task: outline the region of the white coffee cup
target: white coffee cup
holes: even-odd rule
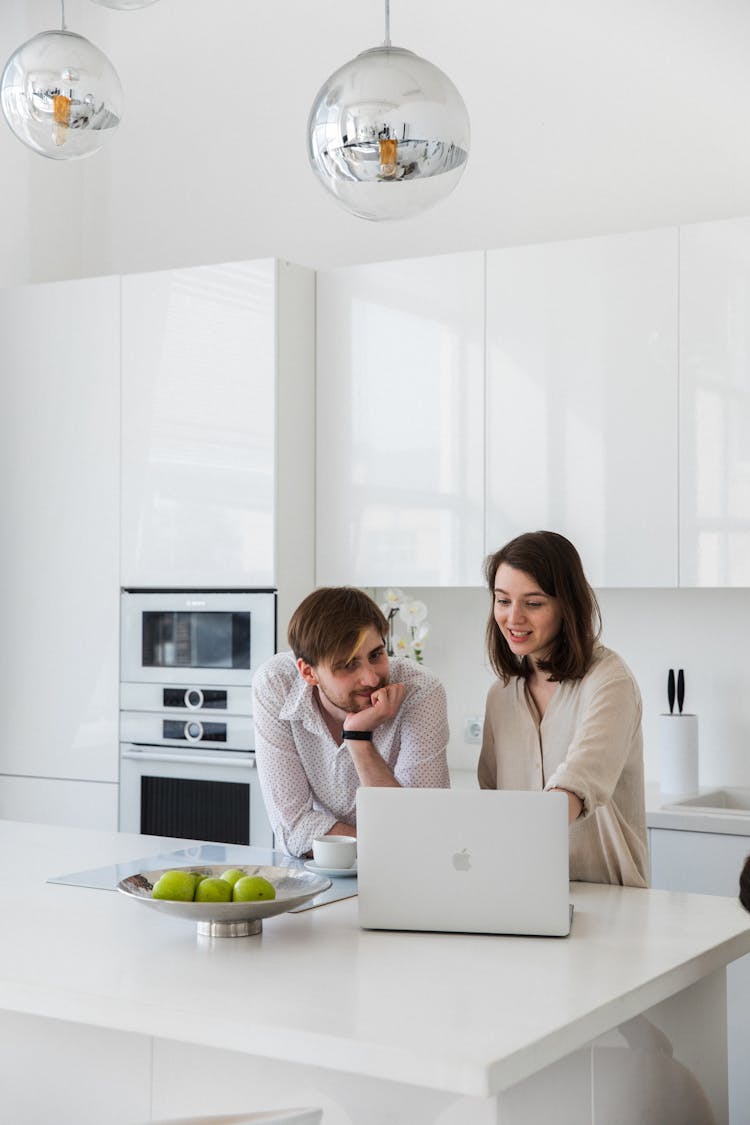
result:
[[[357,843],[355,838],[342,835],[327,835],[313,840],[313,856],[315,863],[322,867],[333,869],[344,869],[352,867],[357,857]]]

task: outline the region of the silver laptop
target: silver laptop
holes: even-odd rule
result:
[[[560,936],[569,934],[573,909],[569,902],[568,803],[564,794],[522,791],[415,789],[360,787],[357,794],[357,814],[359,922],[362,928]]]

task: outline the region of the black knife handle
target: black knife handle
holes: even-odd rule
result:
[[[675,676],[674,669],[670,669],[668,673],[668,701],[670,714],[673,713],[675,698]]]
[[[677,701],[679,713],[682,714],[683,708],[685,690],[684,673],[682,669],[679,669],[677,677]]]

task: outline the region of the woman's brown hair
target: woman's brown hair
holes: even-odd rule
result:
[[[349,587],[322,587],[309,594],[295,610],[290,620],[287,634],[288,642],[295,656],[314,667],[322,663],[330,667],[339,662],[347,663],[359,647],[365,634],[370,627],[374,627],[381,638],[385,638],[388,628],[386,619],[379,607],[364,591]]]
[[[492,668],[506,685],[513,676],[527,677],[532,669],[525,659],[520,662],[512,652],[494,618],[495,579],[498,568],[503,564],[531,575],[546,595],[556,598],[562,615],[561,627],[547,658],[538,665],[554,681],[582,678],[590,666],[594,647],[601,633],[601,614],[596,597],[585,576],[580,556],[571,542],[560,534],[548,531],[535,531],[518,536],[486,559],[483,568],[491,597],[490,613],[486,633],[487,652]]]

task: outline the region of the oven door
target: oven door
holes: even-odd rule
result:
[[[191,751],[180,753],[167,748],[138,746],[126,743],[121,746],[119,828],[123,832],[272,848],[273,835],[264,806],[253,755]]]
[[[274,592],[123,592],[121,602],[121,681],[186,685],[198,682],[209,685],[248,686],[256,669],[275,652],[276,596]]]
[[[121,711],[120,716],[120,737],[123,741],[144,746],[173,747],[177,749],[207,749],[213,751],[249,751],[253,749],[253,724],[250,716],[231,716],[209,712],[193,713],[158,713]]]

